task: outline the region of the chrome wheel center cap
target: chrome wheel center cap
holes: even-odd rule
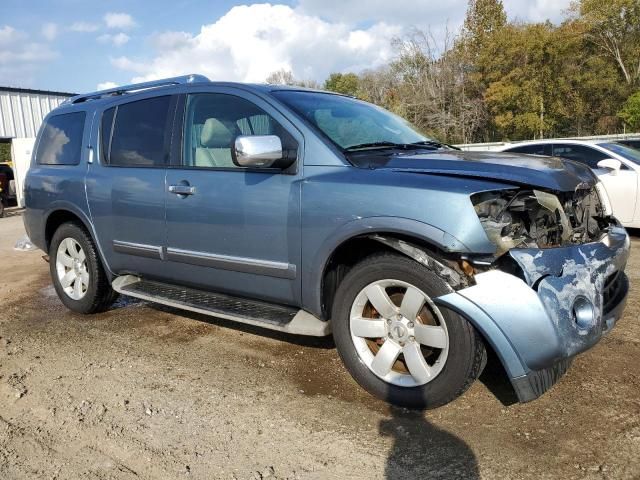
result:
[[[406,342],[409,337],[409,331],[407,327],[403,321],[395,321],[390,325],[389,332],[389,337],[393,340],[397,342]]]

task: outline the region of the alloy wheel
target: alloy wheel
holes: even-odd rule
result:
[[[416,387],[430,382],[442,371],[447,359],[449,344],[448,332],[442,315],[429,296],[413,285],[398,280],[384,279],[369,284],[355,297],[350,314],[350,330],[352,339],[361,361],[379,378],[394,385],[405,387]]]

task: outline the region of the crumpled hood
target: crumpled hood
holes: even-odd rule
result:
[[[580,184],[594,185],[598,180],[588,167],[575,162],[555,157],[545,157],[510,153],[494,152],[441,151],[408,153],[382,155],[378,152],[371,155],[355,156],[351,158],[352,162],[361,167],[427,174],[473,177],[503,181],[518,185],[530,186],[557,191],[575,191]]]

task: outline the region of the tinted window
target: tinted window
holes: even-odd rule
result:
[[[618,143],[605,143],[599,145],[621,156],[626,159],[631,161],[637,164],[640,164],[640,150]],[[623,165],[623,169],[627,169],[629,168]]]
[[[620,143],[635,149],[640,149],[640,139],[633,139],[629,140],[621,140],[616,142],[616,143]]]
[[[101,153],[102,159],[104,163],[108,163],[109,150],[111,139],[111,133],[113,125],[113,121],[115,113],[115,107],[114,107],[107,110],[103,113],[100,134],[100,139]]]
[[[60,165],[76,165],[80,163],[82,141],[85,119],[85,112],[76,112],[67,114],[53,116],[48,119],[43,126],[36,154],[37,163],[41,164]]]
[[[553,147],[553,155],[575,161],[586,165],[593,169],[597,169],[597,163],[601,160],[608,158],[606,154],[591,147],[581,145],[561,144],[555,144]]]
[[[509,152],[537,155],[551,156],[552,149],[550,144],[537,144],[533,145],[527,145],[511,148],[505,151]]]
[[[168,131],[170,96],[161,96],[120,105],[116,108],[109,158],[109,164],[123,166],[164,166],[167,155],[167,149],[165,132]]]
[[[292,136],[267,113],[251,102],[237,96],[221,94],[196,94],[188,96],[185,119],[184,140],[184,165],[191,167],[216,168],[239,168],[233,163],[231,151],[236,138],[241,135],[277,135],[281,140],[284,150],[297,149],[296,143]]]

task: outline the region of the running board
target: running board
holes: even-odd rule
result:
[[[130,296],[176,308],[278,331],[299,335],[314,336],[325,336],[331,334],[331,327],[330,322],[321,320],[306,311],[259,301],[234,297],[228,295],[141,279],[133,275],[124,275],[116,278],[112,283],[112,288],[120,294]]]

